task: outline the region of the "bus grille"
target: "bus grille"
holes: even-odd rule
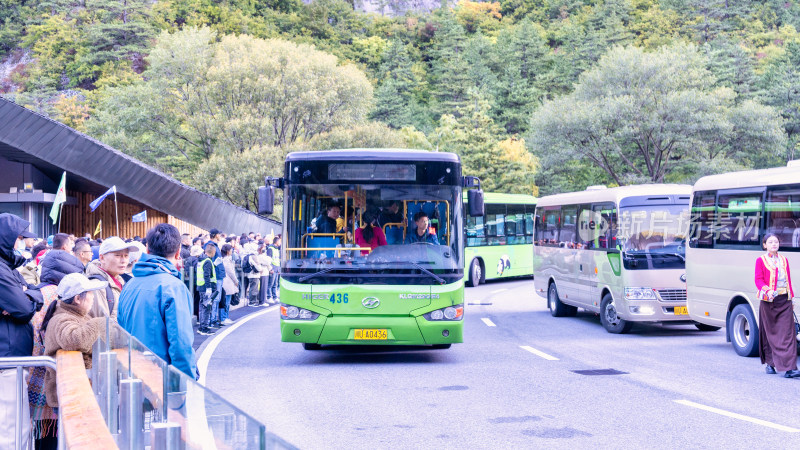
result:
[[[667,301],[672,302],[681,301],[685,302],[687,298],[686,289],[662,289],[657,291],[661,301]]]

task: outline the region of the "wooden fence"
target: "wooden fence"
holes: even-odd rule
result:
[[[88,206],[97,196],[75,191],[68,191],[67,196],[77,198],[77,204],[71,205],[64,204],[62,212],[61,225],[61,231],[81,237],[88,233],[94,235],[98,222],[102,221],[100,234],[93,237],[100,237],[104,238],[116,235],[115,209],[113,197],[107,197],[93,213]],[[144,237],[149,229],[160,223],[168,223],[177,227],[181,233],[187,233],[194,236],[207,231],[173,217],[165,213],[138,205],[118,201],[117,205],[119,217],[119,235],[123,238]],[[147,221],[132,223],[133,216],[145,210],[147,211]]]

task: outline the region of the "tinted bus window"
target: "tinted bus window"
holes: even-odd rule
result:
[[[484,224],[484,217],[474,217],[468,215],[467,217],[466,226],[467,246],[477,246],[486,245],[486,238]]]
[[[792,187],[790,188],[782,187],[777,189],[770,189],[767,193],[765,205],[766,224],[766,232],[775,234],[779,238],[781,250],[800,249],[800,187]]]
[[[550,207],[538,208],[537,219],[538,222],[536,227],[537,239],[536,237],[537,245],[546,246],[556,246],[558,243],[558,228],[560,217],[560,207],[556,206],[554,207]]]
[[[503,204],[499,205],[486,205],[485,208],[486,232],[488,245],[502,245],[506,244],[505,233],[505,212],[506,206]]]
[[[733,194],[719,194],[717,202],[717,225],[713,233],[716,243],[723,244],[750,245],[759,245],[759,225],[761,213],[761,207],[762,193]]]
[[[709,248],[713,246],[713,234],[716,216],[715,207],[716,192],[698,192],[695,193],[691,209],[690,246],[704,248]]]
[[[578,207],[575,205],[562,206],[562,220],[560,234],[559,236],[560,246],[573,247],[577,240],[577,231],[576,227]]]

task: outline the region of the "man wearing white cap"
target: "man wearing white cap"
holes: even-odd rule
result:
[[[117,316],[119,296],[124,285],[124,280],[120,275],[126,272],[129,262],[129,252],[139,250],[135,245],[124,242],[121,238],[115,236],[104,239],[99,248],[99,259],[87,264],[86,274],[88,278],[108,282],[108,288],[96,292],[94,304],[89,314],[93,317],[103,317],[108,314],[115,320]]]

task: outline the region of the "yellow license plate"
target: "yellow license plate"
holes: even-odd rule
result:
[[[687,307],[684,306],[674,307],[674,315],[688,315],[688,311]]]
[[[388,340],[388,329],[354,329],[354,339],[359,340]]]

